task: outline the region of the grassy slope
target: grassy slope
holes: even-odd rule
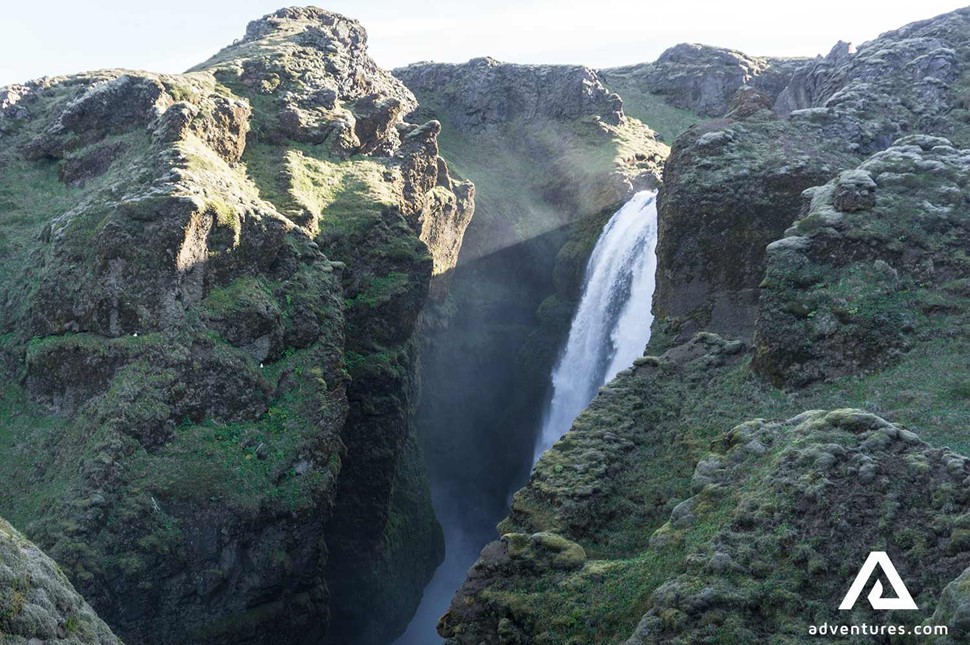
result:
[[[649,136],[649,129],[637,120],[629,119],[618,127],[590,119],[567,123],[507,123],[481,134],[459,132],[444,120],[440,140],[441,149],[459,175],[471,179],[476,185],[477,214],[469,231],[498,229],[501,240],[481,240],[471,235],[472,246],[463,252],[474,258],[496,249],[499,243],[511,244],[530,239],[566,224],[578,214],[586,214],[614,204],[614,200],[607,198],[611,174],[633,168],[648,169],[647,161],[629,163]],[[424,105],[434,112],[434,102],[426,101]],[[663,154],[667,152],[664,146],[659,146]]]
[[[605,84],[609,90],[618,94],[623,99],[624,112],[646,124],[656,132],[661,140],[670,145],[685,130],[703,119],[693,113],[670,105],[662,96],[645,91],[635,77],[621,72],[611,71],[606,77]]]

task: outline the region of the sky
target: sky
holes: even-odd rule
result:
[[[461,62],[485,54],[504,61],[526,63],[580,63],[597,68],[653,61],[664,49],[680,42],[696,42],[733,48],[752,55],[809,56],[826,53],[839,39],[859,44],[893,28],[958,8],[963,3],[945,0],[884,1],[823,0],[800,1],[622,0],[493,0],[470,2],[455,0],[422,0],[404,3],[399,0],[321,0],[321,7],[359,19],[368,30],[371,56],[382,66],[391,68],[422,60]],[[243,34],[247,22],[281,7],[287,0],[170,0],[150,2],[131,0],[106,0],[87,2],[55,0],[41,3],[9,2],[0,15],[0,86],[44,76],[114,67],[178,73],[204,60]]]

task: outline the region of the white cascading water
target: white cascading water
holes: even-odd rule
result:
[[[573,319],[565,349],[552,375],[553,396],[544,416],[542,431],[537,442],[534,462],[570,428],[574,419],[594,398],[599,388],[614,378],[618,372],[631,366],[635,359],[641,356],[649,339],[652,320],[651,306],[655,283],[657,227],[656,191],[641,191],[614,214],[600,236],[587,264],[585,284],[579,307]]]

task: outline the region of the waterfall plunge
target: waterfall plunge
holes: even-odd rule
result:
[[[597,242],[586,269],[586,283],[580,306],[573,321],[566,349],[553,374],[554,396],[546,411],[541,435],[537,439],[536,459],[569,428],[574,418],[594,397],[598,388],[641,355],[649,337],[656,259],[655,254],[657,223],[655,192],[639,192],[612,217]],[[491,512],[463,513],[474,501],[460,498],[439,487],[435,492],[435,509],[446,535],[446,559],[425,591],[421,604],[406,632],[394,645],[423,645],[442,642],[433,632],[438,618],[447,608],[449,601],[484,544],[493,536],[495,520],[470,522],[469,517],[488,517]]]
[[[537,442],[535,460],[568,430],[576,416],[591,402],[600,387],[613,379],[618,372],[630,366],[643,352],[650,335],[652,298],[655,285],[657,226],[656,191],[641,191],[612,216],[599,238],[586,267],[586,280],[580,304],[573,319],[565,349],[552,375],[553,395],[544,417],[542,430]]]

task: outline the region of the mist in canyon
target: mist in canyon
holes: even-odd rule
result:
[[[526,481],[531,464],[561,436],[602,386],[641,355],[650,336],[652,296],[655,282],[657,229],[656,191],[639,191],[611,217],[599,237],[587,263],[580,301],[555,367],[545,383],[544,395],[534,400],[531,410],[505,431],[515,433],[507,443],[479,423],[476,400],[486,396],[475,391],[474,378],[468,379],[459,367],[465,363],[460,355],[449,354],[448,362],[425,362],[424,377],[429,383],[462,382],[469,399],[452,401],[446,408],[451,416],[452,448],[444,452],[429,445],[428,461],[434,510],[445,532],[446,557],[424,592],[423,600],[405,634],[395,642],[399,645],[421,645],[439,639],[434,628],[484,545],[496,537],[495,525],[507,512],[511,494]],[[421,435],[441,419],[427,409],[435,405],[427,400],[440,394],[440,388],[426,389],[416,431]],[[455,324],[476,325],[482,320],[458,314]],[[507,322],[513,322],[518,312],[511,308],[502,312]],[[523,249],[504,249],[504,255],[514,255]],[[522,311],[517,315],[532,316],[532,312]]]

